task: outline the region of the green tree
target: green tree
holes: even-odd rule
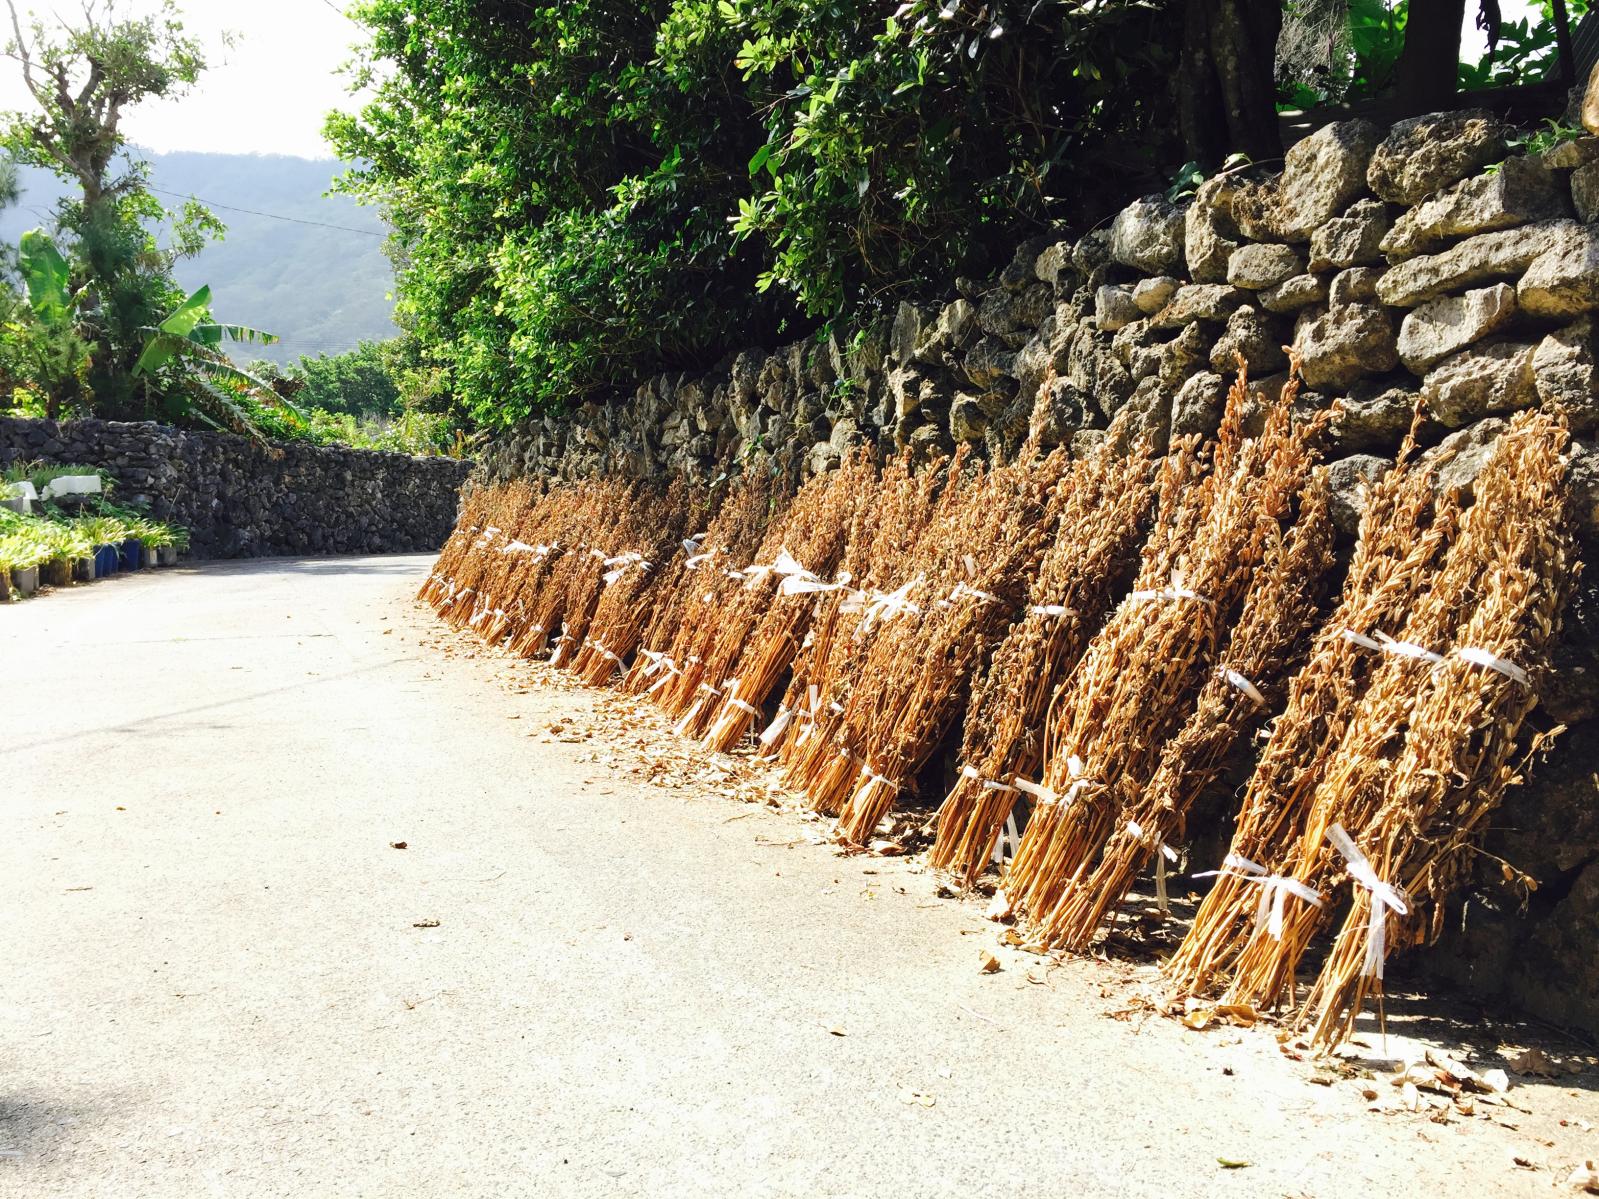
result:
[[[0,145],[18,162],[49,168],[78,187],[78,195],[60,204],[56,220],[72,261],[75,288],[85,293],[78,307],[79,333],[95,347],[86,377],[86,396],[66,396],[67,402],[90,402],[97,413],[117,417],[145,416],[161,401],[132,372],[150,328],[185,297],[171,275],[172,265],[224,230],[204,207],[194,202],[170,215],[149,190],[147,166],[127,159],[122,120],[128,110],[144,101],[184,96],[205,67],[198,43],[186,35],[173,0],[166,0],[153,15],[123,16],[115,0],[85,4],[79,24],[54,28],[37,21],[25,30],[14,0],[7,0],[13,37],[7,52],[17,61],[35,108],[0,117]],[[153,231],[170,217],[174,218],[165,247]]]

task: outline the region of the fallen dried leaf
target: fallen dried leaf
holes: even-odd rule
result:
[[[413,923],[413,928],[433,928],[438,927],[440,922],[436,919],[426,919]]]
[[[1528,1049],[1509,1062],[1509,1069],[1519,1074],[1543,1077],[1556,1077],[1563,1073],[1561,1067],[1548,1058],[1540,1049],[1533,1047]]]
[[[1218,1157],[1216,1160],[1223,1169],[1238,1169],[1251,1167],[1253,1163],[1247,1160],[1222,1157]]]
[[[399,850],[404,850],[408,848],[408,843],[404,841],[389,842],[390,847]]]
[[[1001,964],[996,956],[984,950],[981,954],[980,968],[982,973],[987,974],[998,972],[1001,968]]]

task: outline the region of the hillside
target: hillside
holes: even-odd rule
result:
[[[392,270],[382,250],[383,223],[374,212],[345,197],[324,195],[340,165],[333,161],[274,156],[175,153],[149,156],[160,198],[176,208],[190,193],[209,203],[228,229],[225,239],[177,268],[177,278],[188,288],[210,283],[220,319],[273,331],[283,339],[272,347],[249,349],[247,356],[289,362],[304,354],[339,352],[364,339],[392,336]],[[49,224],[51,206],[64,187],[52,174],[38,170],[23,170],[21,203],[0,213],[0,239],[14,243],[24,230]]]

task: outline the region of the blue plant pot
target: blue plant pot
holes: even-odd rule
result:
[[[136,539],[128,539],[121,544],[120,553],[122,568],[129,570],[138,570],[142,562],[142,544]]]
[[[102,545],[97,547],[94,552],[94,578],[101,578],[116,573],[119,568],[119,554],[118,547],[114,545]]]

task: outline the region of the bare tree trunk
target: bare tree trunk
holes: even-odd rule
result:
[[[1276,158],[1282,151],[1276,115],[1274,67],[1277,38],[1281,27],[1281,5],[1267,0],[1187,0],[1184,12],[1185,29],[1177,85],[1181,133],[1189,157],[1203,165],[1215,166],[1231,152],[1241,151],[1258,160]]]
[[[1405,28],[1404,44],[1395,66],[1392,94],[1407,112],[1420,113],[1448,107],[1456,94],[1465,0],[1411,0]]]

